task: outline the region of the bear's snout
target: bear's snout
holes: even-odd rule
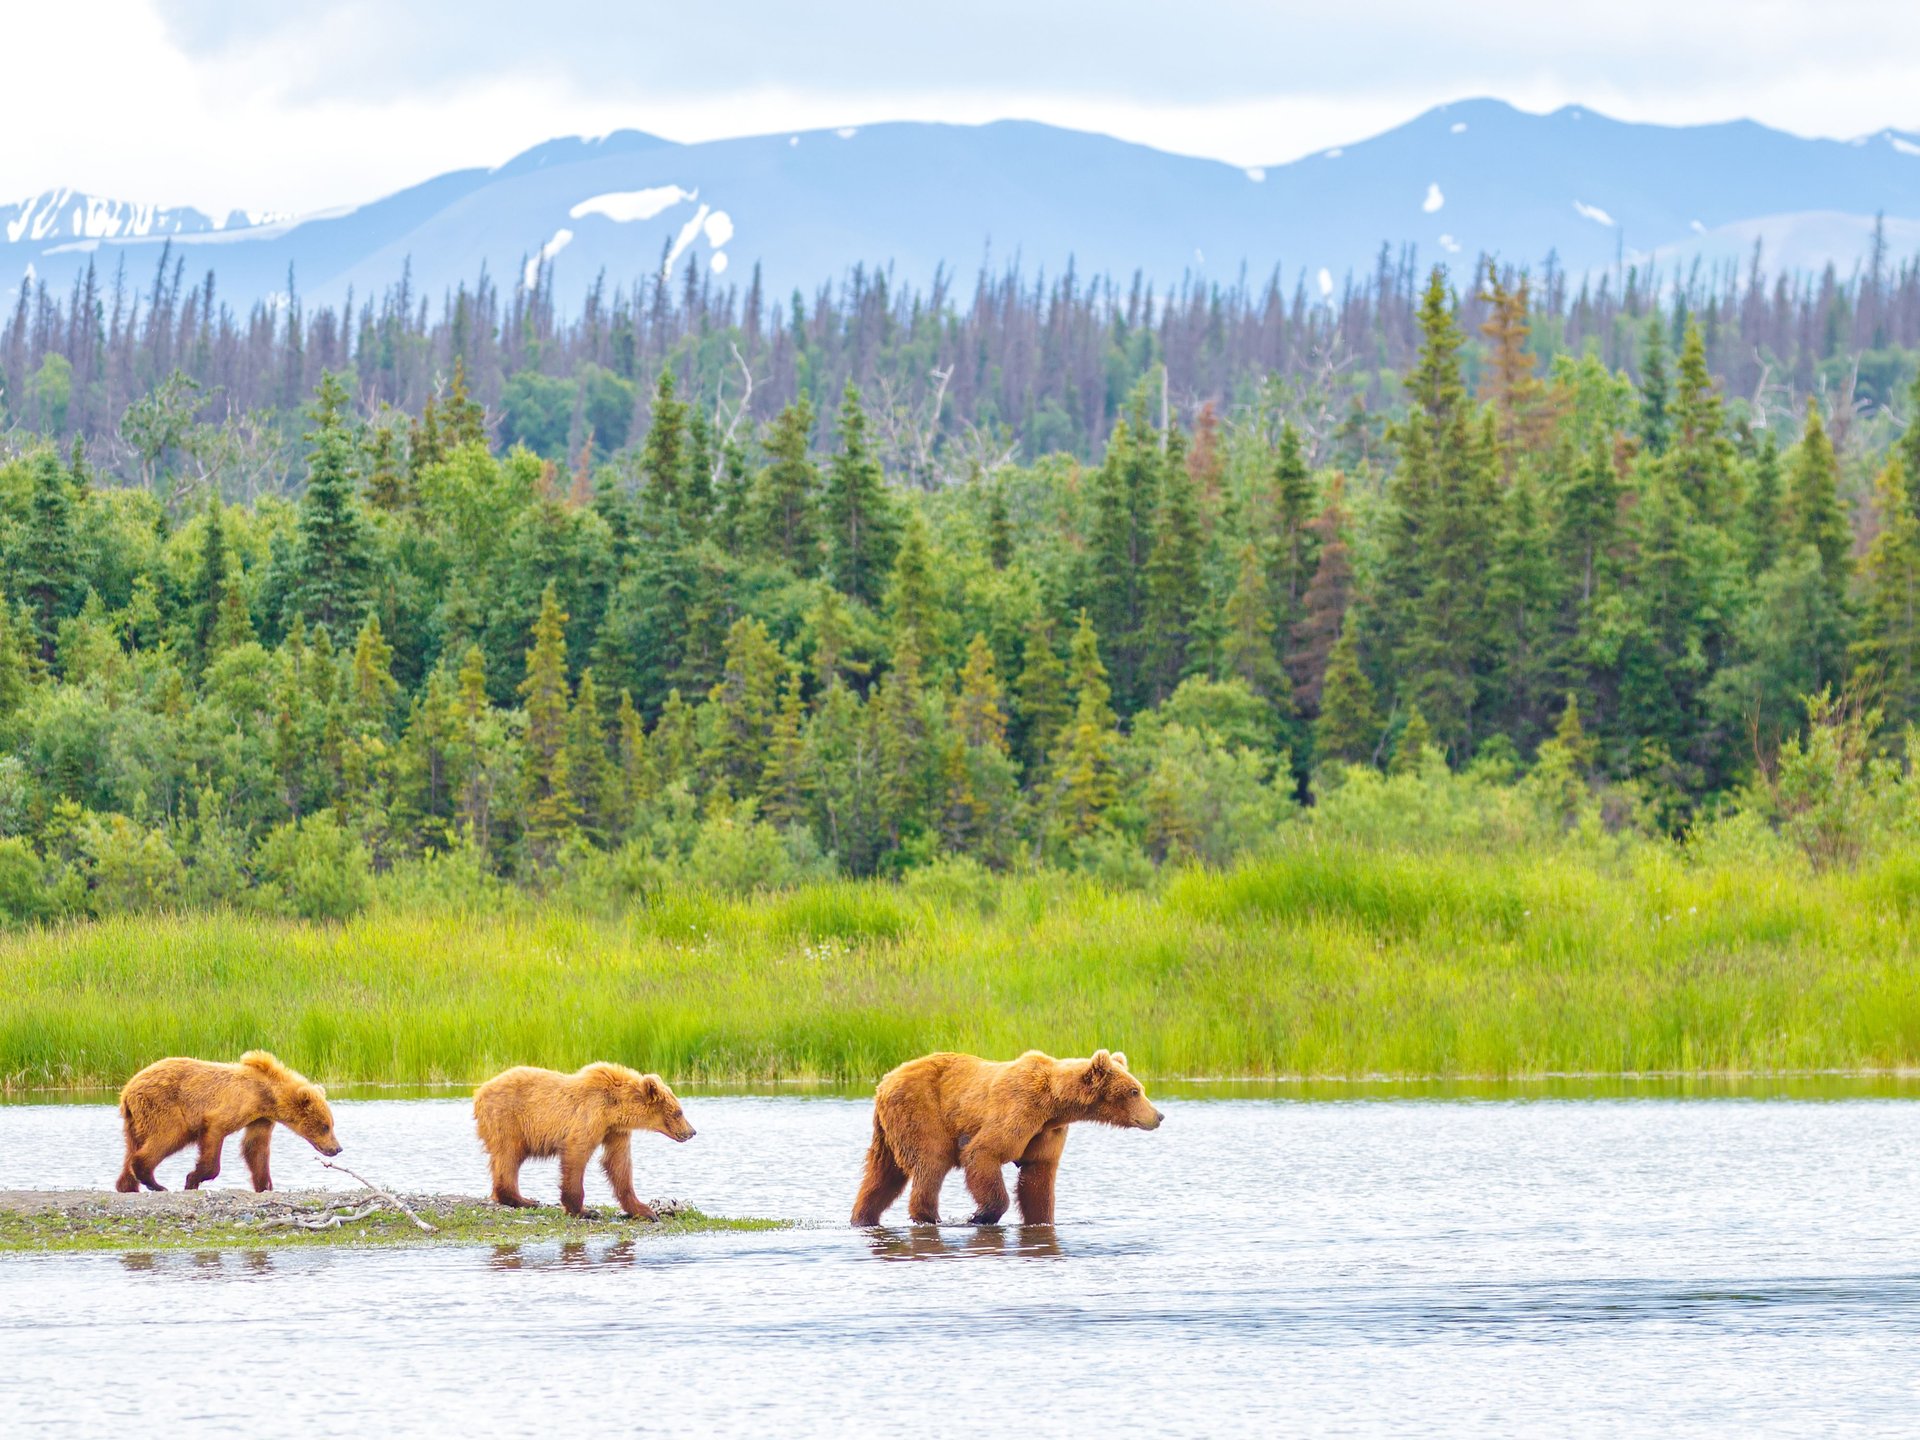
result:
[[[1150,1131],[1158,1128],[1164,1119],[1164,1114],[1156,1108],[1149,1106],[1150,1118],[1139,1122],[1139,1128]]]
[[[336,1141],[318,1147],[323,1155],[333,1157],[342,1153],[343,1147]]]

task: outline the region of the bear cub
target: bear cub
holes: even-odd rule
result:
[[[155,1166],[188,1145],[198,1143],[198,1160],[184,1182],[189,1191],[218,1176],[225,1139],[236,1130],[245,1130],[241,1151],[256,1191],[273,1190],[268,1164],[273,1124],[283,1123],[327,1157],[342,1151],[333,1131],[333,1117],[323,1089],[264,1051],[249,1051],[235,1065],[174,1056],[152,1063],[129,1080],[119,1096],[127,1154],[115,1188],[122,1192],[165,1189],[154,1176]]]
[[[601,1148],[603,1167],[623,1212],[631,1218],[653,1220],[656,1213],[638,1198],[633,1187],[630,1135],[635,1130],[654,1131],[683,1143],[695,1134],[674,1094],[657,1074],[641,1074],[617,1064],[595,1062],[570,1075],[532,1067],[514,1067],[479,1086],[474,1102],[477,1131],[490,1158],[493,1198],[500,1204],[519,1207],[534,1205],[519,1192],[518,1177],[524,1159],[558,1156],[561,1162],[561,1200],[568,1214],[584,1215],[584,1174],[594,1149]]]

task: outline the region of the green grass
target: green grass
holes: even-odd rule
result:
[[[1765,1071],[1920,1067],[1920,868],[1905,859],[1848,876],[1736,868],[1694,869],[1657,847],[1615,861],[1567,854],[1446,855],[1304,847],[1225,873],[1185,872],[1146,894],[1056,875],[990,880],[942,891],[850,882],[743,900],[683,891],[614,919],[552,907],[500,915],[376,913],[333,928],[231,915],[129,918],[0,937],[0,1085],[17,1088],[117,1083],[153,1058],[175,1052],[221,1058],[260,1045],[329,1082],[463,1082],[518,1062],[569,1068],[594,1057],[620,1060],[692,1082],[814,1078],[863,1085],[903,1058],[941,1047],[1005,1056],[1032,1045],[1065,1055],[1118,1046],[1147,1076],[1522,1076],[1564,1072]]]
[[[723,1231],[762,1231],[786,1227],[786,1221],[715,1218],[690,1210],[657,1222],[643,1223],[604,1216],[575,1219],[556,1208],[512,1211],[476,1200],[429,1207],[435,1234],[424,1233],[399,1213],[385,1210],[334,1229],[309,1231],[289,1227],[263,1228],[258,1221],[196,1217],[180,1213],[75,1215],[56,1210],[26,1211],[0,1209],[0,1252],[219,1250],[475,1244],[515,1245],[548,1241],[582,1242],[601,1236],[627,1240]]]

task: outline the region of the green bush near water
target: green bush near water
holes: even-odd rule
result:
[[[1301,832],[1277,852],[1230,870],[1166,873],[1153,889],[1118,890],[1072,874],[996,876],[970,865],[940,863],[903,884],[840,881],[740,896],[670,884],[617,908],[495,890],[476,902],[383,903],[339,925],[234,913],[111,917],[0,937],[0,1075],[9,1088],[115,1083],[164,1053],[228,1056],[261,1045],[327,1081],[471,1081],[512,1062],[571,1067],[591,1058],[616,1058],[684,1080],[829,1079],[865,1083],[909,1055],[944,1047],[1005,1056],[1032,1045],[1065,1054],[1118,1045],[1147,1076],[1373,1075],[1516,1076],[1548,1073],[1920,1067],[1920,860],[1897,848],[1852,869],[1817,869],[1762,838],[1703,860],[1670,846],[1595,840],[1494,850],[1466,843],[1384,845]]]

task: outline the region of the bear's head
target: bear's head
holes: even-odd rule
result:
[[[679,1142],[688,1141],[696,1133],[686,1118],[679,1101],[658,1074],[639,1075],[627,1070],[614,1094],[615,1108],[614,1122],[623,1128],[655,1131]]]
[[[303,1081],[292,1093],[281,1120],[325,1156],[335,1156],[341,1153],[342,1147],[334,1134],[332,1114],[323,1088],[310,1082]]]
[[[1124,1053],[1100,1049],[1086,1062],[1077,1083],[1089,1119],[1114,1126],[1152,1130],[1160,1125],[1164,1115],[1146,1098],[1142,1084],[1129,1073]]]
[[[337,1156],[343,1150],[334,1134],[332,1114],[323,1088],[290,1069],[268,1052],[252,1051],[242,1056],[241,1063],[265,1076],[273,1092],[276,1118],[326,1156]]]

